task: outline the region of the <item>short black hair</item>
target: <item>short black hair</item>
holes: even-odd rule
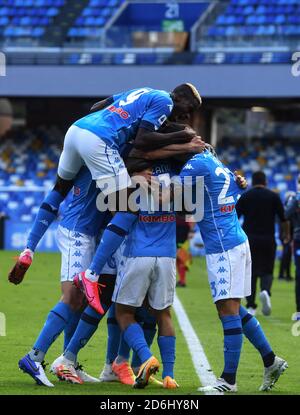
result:
[[[259,185],[263,185],[264,187],[267,183],[267,181],[266,174],[262,171],[256,171],[258,172],[254,172],[252,176],[252,185],[254,186]]]
[[[190,83],[186,83],[178,86],[171,92],[171,97],[174,103],[174,107],[171,116],[168,118],[172,121],[177,121],[184,122],[186,113],[191,115],[200,109],[202,102],[201,97],[196,87]]]

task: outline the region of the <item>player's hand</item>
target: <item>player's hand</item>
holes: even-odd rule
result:
[[[241,175],[240,176],[236,170],[234,173],[234,174],[236,178],[236,182],[239,187],[244,190],[246,189],[248,185],[247,181],[245,177]]]
[[[191,140],[195,137],[197,137],[197,133],[192,128],[188,126],[186,126],[184,130],[185,133],[188,137],[189,135]]]
[[[193,153],[199,153],[204,151],[205,147],[205,143],[200,136],[197,136],[193,138],[187,145],[188,152]]]
[[[32,263],[33,253],[30,249],[25,249],[20,255],[16,263],[9,273],[8,276],[8,281],[16,285],[20,284],[23,281],[25,274]]]

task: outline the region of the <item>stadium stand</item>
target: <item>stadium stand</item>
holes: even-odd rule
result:
[[[38,40],[45,34],[47,27],[53,23],[53,19],[59,14],[60,10],[64,4],[65,0],[0,0],[0,39],[2,38],[6,41],[22,39]]]
[[[255,37],[259,40],[262,38],[269,38],[277,35],[277,41],[283,37],[294,38],[300,36],[300,6],[299,1],[295,0],[231,0],[224,12],[218,16],[215,22],[208,30],[208,37],[226,39],[241,38],[244,40]]]
[[[11,133],[8,136],[0,145],[0,212],[4,213],[9,218],[17,221],[28,222],[32,221],[43,198],[45,193],[53,183],[56,173],[58,159],[61,151],[60,144],[62,136],[58,129],[54,128],[41,128],[32,131],[28,130],[18,130]]]
[[[54,64],[109,65],[196,64],[272,64],[289,63],[293,52],[300,43],[300,4],[298,0],[214,0],[186,2],[178,1],[179,8],[175,14],[169,12],[166,4],[148,0],[143,0],[139,2],[118,0],[32,0],[0,0],[0,46],[6,51],[8,64]],[[10,46],[37,46],[36,51],[8,49]],[[40,49],[47,46],[47,50]]]
[[[103,32],[103,28],[110,18],[115,14],[117,10],[124,1],[125,0],[90,0],[86,7],[82,11],[73,24],[69,29],[67,35],[69,39],[80,38],[80,39],[89,38],[99,37]]]

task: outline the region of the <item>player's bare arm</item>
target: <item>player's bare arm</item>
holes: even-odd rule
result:
[[[148,151],[160,148],[170,144],[177,144],[190,142],[193,138],[197,136],[194,130],[188,127],[187,126],[184,130],[176,132],[170,133],[166,133],[166,134],[158,132],[153,132],[143,128],[139,129],[136,137],[134,143],[134,148],[145,150],[143,151]]]

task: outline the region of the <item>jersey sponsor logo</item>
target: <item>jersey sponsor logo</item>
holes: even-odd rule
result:
[[[116,107],[113,105],[112,105],[107,108],[110,112],[118,114],[122,119],[128,119],[130,117],[129,113],[122,108],[120,107]]]
[[[75,196],[79,196],[81,192],[81,190],[78,186],[74,186],[74,191],[73,192]]]
[[[158,216],[148,215],[139,215],[139,220],[140,222],[149,223],[169,223],[176,222],[176,216],[173,214],[169,215],[162,215]]]
[[[232,212],[235,208],[235,204],[231,204],[233,205],[226,205],[220,206],[220,212],[223,213],[228,213]]]

